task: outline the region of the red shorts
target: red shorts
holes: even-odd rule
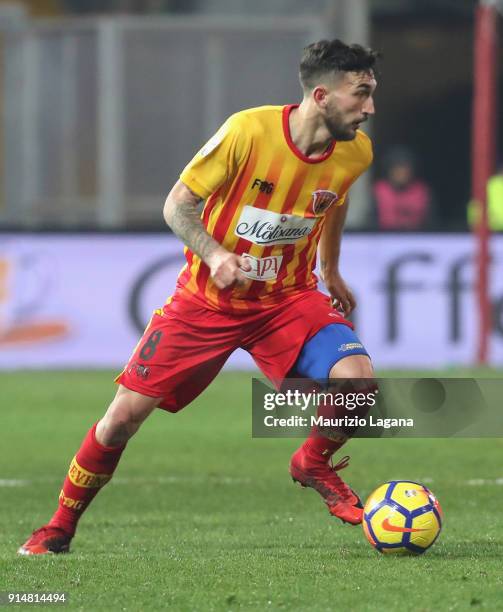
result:
[[[329,298],[317,290],[310,290],[278,305],[257,313],[229,314],[212,310],[178,294],[174,295],[172,301],[154,314],[126,367],[116,380],[127,388],[148,396],[161,398],[158,406],[173,413],[179,411],[193,400],[211,383],[233,351],[241,347],[249,352],[262,372],[278,387],[294,365],[304,344],[322,328],[333,323],[351,324],[332,308]]]

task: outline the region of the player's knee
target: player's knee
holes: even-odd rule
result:
[[[330,370],[330,375],[329,388],[332,393],[342,393],[345,397],[344,407],[348,410],[351,416],[357,416],[362,418],[366,416],[374,402],[375,394],[377,391],[377,383],[370,359],[365,355],[353,355],[345,358],[336,363]],[[357,428],[351,427],[344,431],[348,437],[353,436]]]
[[[107,446],[117,446],[125,444],[138,430],[143,422],[152,411],[158,403],[158,399],[147,397],[135,392],[129,390],[124,387],[120,387],[119,391],[109,407],[106,413],[97,426],[96,435],[98,442]]]
[[[329,374],[329,379],[355,379],[359,378],[368,379],[373,379],[375,375],[370,358],[365,355],[351,355],[340,360],[331,367]]]

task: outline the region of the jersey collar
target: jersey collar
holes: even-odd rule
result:
[[[292,139],[291,136],[289,124],[289,117],[292,110],[300,106],[297,104],[291,104],[283,107],[282,116],[283,130],[286,141],[289,147],[296,156],[304,162],[312,164],[319,163],[327,159],[331,154],[336,144],[335,140],[332,141],[326,151],[320,156],[312,158],[305,155],[297,148]]]

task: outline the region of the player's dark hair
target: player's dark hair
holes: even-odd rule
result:
[[[329,73],[373,71],[380,53],[357,44],[348,45],[337,39],[329,41],[323,40],[311,44],[304,48],[300,64],[300,81],[304,89],[312,89],[318,84],[321,77]]]

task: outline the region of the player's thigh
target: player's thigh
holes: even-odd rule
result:
[[[338,404],[327,403],[318,408],[318,413],[330,418],[345,416],[365,416],[373,404],[369,402],[354,404],[355,393],[374,394],[376,389],[371,361],[363,345],[353,330],[345,324],[332,324],[322,329],[305,344],[296,364],[297,374],[307,381],[316,381],[333,394],[342,395],[346,397],[342,408],[338,408]],[[352,426],[338,431],[346,436],[352,436],[355,430]]]
[[[321,381],[326,381],[331,378],[371,378],[373,374],[370,358],[364,346],[354,331],[347,325],[340,323],[336,323],[325,326],[321,329],[309,340],[303,346],[294,367],[295,375]]]
[[[244,338],[243,348],[251,353],[258,366],[269,379],[279,385],[286,377],[295,375],[293,369],[303,349],[320,330],[335,323],[341,323],[340,327],[345,327],[350,331],[349,325],[343,325],[345,318],[331,307],[330,299],[319,291],[310,291],[293,302],[282,304],[264,313],[264,320]],[[328,366],[326,370],[320,377],[327,379],[329,370]]]
[[[208,317],[201,317],[197,310],[198,317],[189,321],[174,314],[155,314],[122,373],[117,380],[126,388],[139,394],[157,399],[156,406],[171,412],[179,411],[199,395],[216,376],[229,356],[238,345],[239,330],[229,330],[224,327],[208,326]]]

